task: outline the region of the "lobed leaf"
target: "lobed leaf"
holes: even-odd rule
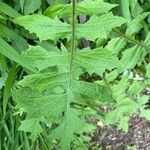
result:
[[[113,8],[117,6],[118,5],[114,4],[107,3],[102,0],[83,0],[85,1],[78,2],[76,5],[76,14],[79,15],[91,15],[102,14],[106,13]],[[44,14],[47,16],[51,17],[52,18],[56,16],[60,17],[65,16],[71,16],[72,8],[71,9],[71,4],[62,4],[58,3],[56,4],[51,6],[47,8]],[[101,7],[102,6],[104,7]]]
[[[74,141],[75,138],[74,135],[82,131],[82,125],[84,125],[84,121],[80,117],[73,107],[75,105],[85,104],[87,105],[95,105],[97,100],[100,102],[105,101],[112,102],[111,93],[106,86],[102,86],[99,84],[94,84],[86,83],[82,81],[76,81],[72,80],[70,84],[69,79],[69,73],[60,73],[62,74],[54,73],[41,73],[27,76],[22,80],[18,84],[19,86],[17,90],[13,92],[13,98],[17,103],[17,107],[21,108],[27,113],[27,117],[25,121],[23,121],[21,126],[19,130],[31,132],[31,137],[37,137],[41,132],[41,126],[37,129],[37,133],[35,130],[31,131],[33,127],[33,119],[35,122],[35,126],[38,127],[41,122],[57,123],[59,125],[50,131],[49,139],[51,142],[55,140],[60,142],[59,144],[61,149],[69,149],[70,145],[70,142]],[[57,92],[57,88],[59,88],[59,93]],[[63,89],[60,93],[60,88]],[[68,86],[71,88],[68,90]],[[92,94],[89,94],[89,90],[90,92]],[[25,124],[28,123],[28,126]],[[28,121],[31,120],[31,122]]]
[[[126,20],[125,19],[121,17],[115,16],[111,13],[106,13],[108,14],[104,14],[99,17],[97,16],[92,16],[89,21],[83,24],[78,24],[77,28],[77,32],[76,33],[78,38],[85,38],[89,40],[93,41],[98,38],[107,38],[109,33],[110,32],[112,28],[119,26],[120,26],[126,22]]]
[[[74,63],[83,68],[88,69],[86,70],[90,73],[96,73],[101,75],[103,75],[101,74],[105,72],[105,70],[109,70],[119,67],[121,65],[117,57],[107,50],[105,49],[98,48],[93,50],[87,49],[85,49],[76,53],[75,56],[75,58]]]
[[[88,49],[84,49],[75,53],[74,56],[74,66],[77,68],[82,67],[80,68],[85,68],[90,73],[96,73],[102,75],[103,72],[105,72],[105,70],[110,70],[115,68],[119,68],[121,64],[116,56],[107,50],[106,49],[98,48],[93,50]],[[67,69],[69,65],[69,60],[70,54],[66,52],[59,52],[47,51],[44,49],[38,46],[34,47],[30,47],[26,52],[24,52],[23,56],[29,60],[34,66],[40,70],[46,69],[48,67],[57,66],[63,70]]]
[[[35,15],[29,15],[16,18],[13,21],[17,24],[24,27],[27,30],[31,33],[34,33],[39,37],[40,41],[46,40],[49,39],[56,41],[55,40],[62,37],[66,37],[69,33],[70,36],[70,26],[66,23],[61,22],[58,18],[52,19],[49,18],[43,15],[33,14]]]
[[[66,23],[61,22],[58,18],[52,19],[42,15],[29,15],[27,16],[19,17],[15,19],[14,18],[14,22],[24,27],[32,33],[36,33],[36,34],[42,42],[42,40],[45,40],[50,39],[55,41],[56,39],[60,38],[67,37],[71,34],[70,25]],[[107,38],[108,34],[111,30],[113,28],[117,26],[121,26],[122,24],[126,22],[127,21],[123,18],[116,16],[115,17],[112,13],[108,13],[108,14],[101,15],[100,17],[96,16],[91,17],[91,18],[88,22],[84,24],[80,24],[77,26],[76,33],[78,38],[86,38],[86,39],[94,41],[97,38]],[[92,31],[92,35],[90,32],[88,31]]]

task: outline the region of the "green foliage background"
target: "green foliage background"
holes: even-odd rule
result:
[[[75,13],[74,15],[72,4],[67,0],[41,0],[16,0],[12,1],[2,0],[0,2],[0,76],[0,99],[1,103],[0,112],[0,149],[13,150],[21,149],[25,150],[36,149],[46,150],[47,149],[60,149],[64,150],[71,149],[79,149],[79,150],[92,148],[91,137],[96,128],[96,124],[92,120],[98,120],[105,125],[116,124],[119,129],[128,132],[128,121],[131,115],[135,113],[150,120],[150,113],[146,106],[149,100],[149,95],[144,92],[149,91],[150,79],[150,1],[146,0],[85,0],[76,2]],[[104,112],[101,108],[111,108]]]

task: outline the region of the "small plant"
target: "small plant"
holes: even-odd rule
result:
[[[14,9],[0,1],[0,13],[2,13],[0,24],[0,52],[1,64],[0,68],[2,73],[1,84],[1,88],[5,85],[3,97],[3,114],[5,119],[7,108],[8,98],[12,96],[12,100],[16,103],[15,110],[19,110],[14,115],[20,114],[21,124],[18,129],[29,134],[33,142],[39,144],[44,141],[44,146],[40,149],[60,149],[64,150],[73,149],[87,149],[90,147],[91,133],[93,133],[96,127],[91,120],[94,118],[104,123],[104,125],[117,124],[118,128],[128,132],[128,120],[132,114],[137,113],[150,120],[149,111],[144,108],[150,97],[141,93],[149,86],[150,70],[149,60],[150,50],[150,40],[149,27],[144,19],[149,17],[149,12],[140,11],[136,12],[137,9],[142,9],[137,1],[130,4],[123,0],[119,3],[121,8],[120,16],[114,15],[113,9],[119,12],[117,4],[113,4],[99,0],[86,0],[79,2],[73,0],[65,3],[48,1],[51,5],[41,14],[40,7],[45,5],[38,0],[35,2],[28,2],[20,4],[20,10],[24,15],[20,14]],[[144,28],[144,33],[142,39],[139,39],[135,36]],[[101,107],[110,107],[111,110],[101,111]],[[7,57],[10,60],[11,69],[9,69]],[[23,69],[20,69],[18,65],[22,65]],[[131,7],[131,13],[127,10]],[[14,76],[16,81],[13,84]],[[38,9],[38,13],[33,13]]]

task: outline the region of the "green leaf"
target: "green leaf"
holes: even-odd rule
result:
[[[45,15],[51,18],[55,18],[57,16],[61,16],[59,15],[63,16],[62,12],[63,13],[64,13],[63,10],[69,7],[68,6],[68,5],[63,4],[59,3],[56,3],[56,4],[49,6],[44,13],[44,15]]]
[[[114,80],[118,77],[119,71],[116,69],[115,69],[109,73],[107,73],[105,77],[108,83],[113,81]]]
[[[69,116],[68,114],[65,119],[66,121],[61,124],[61,125],[51,132],[50,137],[49,135],[49,139],[52,141],[54,139],[61,139],[60,142],[60,147],[62,150],[66,150],[70,149],[70,143],[75,140],[75,137],[74,132],[77,131],[82,130],[84,123],[81,119],[79,119],[73,111],[68,112]]]
[[[146,77],[150,79],[150,63],[149,63],[146,68]]]
[[[117,37],[118,38],[114,38],[109,41],[105,48],[112,52],[112,53],[117,54],[125,47],[126,43],[126,39]]]
[[[52,19],[49,18],[43,15],[39,15],[35,14],[33,15],[29,15],[16,18],[13,21],[17,24],[21,25],[22,26],[26,29],[31,33],[34,33],[39,37],[40,41],[46,40],[49,39],[56,41],[55,40],[62,37],[66,37],[71,32],[70,30],[70,26],[66,23],[61,22],[58,18]]]
[[[111,111],[106,114],[104,119],[104,123],[107,125],[113,124],[117,123],[118,120],[122,114],[119,112],[118,113],[116,109],[113,111]]]
[[[119,131],[121,129],[125,132],[127,133],[128,131],[128,122],[130,118],[131,117],[126,116],[128,117],[122,117],[119,123],[118,127]]]
[[[131,19],[130,9],[129,6],[130,0],[122,0],[120,1],[121,5],[121,9],[123,17],[124,17],[129,20]]]
[[[143,117],[147,119],[148,120],[150,120],[150,110],[146,109],[143,108],[143,106],[140,110],[140,117]]]
[[[77,105],[83,104],[90,105],[89,103],[92,99],[92,106],[97,100],[102,101],[112,101],[111,92],[108,92],[107,87],[96,84],[95,85],[81,81],[76,81],[72,80],[70,84],[69,82],[68,73],[60,73],[62,74],[54,73],[42,73],[38,74],[35,74],[27,76],[22,80],[18,84],[19,86],[17,90],[13,92],[13,98],[17,103],[17,107],[23,109],[27,114],[27,121],[29,125],[27,127],[23,121],[20,130],[25,131],[31,132],[31,136],[36,137],[38,136],[39,132],[34,132],[35,130],[32,132],[30,128],[32,125],[32,120],[29,124],[29,119],[36,119],[37,125],[35,126],[39,126],[39,122],[44,122],[48,119],[50,122],[55,121],[54,123],[59,123],[57,127],[51,131],[49,138],[51,139],[51,143],[54,140],[60,140],[59,146],[63,149],[68,149],[70,146],[70,142],[74,140],[74,134],[79,132],[81,130],[82,132],[82,127],[81,127],[84,122],[80,117],[75,111],[75,109],[73,109],[73,105]],[[54,89],[59,88],[63,89],[59,93]],[[70,86],[70,90],[68,90],[68,85]],[[83,95],[87,99],[83,99]],[[89,95],[89,91],[92,93]]]
[[[139,110],[139,105],[131,99],[129,98],[125,98],[121,100],[123,101],[121,102],[120,102],[116,105],[116,109],[113,110],[109,112],[105,115],[105,120],[104,120],[107,125],[111,124],[118,123],[122,117],[126,117],[123,115],[128,114],[130,116],[132,114],[136,112],[137,112],[138,108]],[[125,128],[126,130],[128,129],[126,128]],[[127,125],[126,123],[125,125]]]
[[[24,4],[25,0],[20,0],[20,6],[21,12],[23,15],[24,8]]]
[[[132,47],[128,49],[127,49],[122,53],[123,57],[121,58],[122,68],[122,69],[126,70],[124,69],[130,69],[134,68],[136,64],[141,62],[143,53],[144,52],[146,51],[140,47],[136,46],[135,46],[133,47]]]
[[[8,44],[1,38],[0,39],[0,53],[11,60],[15,61],[15,62],[24,67],[34,72],[37,72],[35,68],[33,67],[32,66],[27,60],[23,59],[21,55],[12,47]]]
[[[40,8],[41,2],[41,0],[25,0],[24,5],[24,14],[27,15],[31,13],[35,13],[33,12]]]
[[[32,133],[31,137],[34,141],[42,131],[43,130],[40,125],[40,122],[39,124],[40,119],[36,119],[32,118],[34,119],[27,119],[21,122],[21,126],[17,129],[25,132],[32,132]]]
[[[114,4],[107,3],[102,0],[85,0],[83,1],[82,1],[78,3],[77,2],[76,9],[76,14],[81,15],[81,14],[84,15],[91,15],[107,13],[107,12],[118,5]],[[61,3],[53,5],[49,7],[48,7],[44,14],[47,16],[52,17],[58,16],[59,17],[67,15],[65,16],[71,16],[71,4],[59,4]],[[102,6],[104,7],[101,7]]]
[[[120,67],[118,58],[113,54],[110,52],[106,50],[101,48],[99,48],[92,50],[88,49],[84,49],[75,53],[74,60],[74,66],[79,68],[79,67],[87,69],[87,70],[89,73],[93,73],[102,74],[106,69],[109,70],[119,67]],[[69,62],[69,57],[70,57],[69,53],[65,52],[59,52],[47,51],[44,49],[38,46],[34,47],[32,47],[25,52],[23,56],[24,56],[25,60],[27,58],[33,65],[34,66],[40,70],[46,69],[46,68],[54,66],[58,66],[60,68],[64,70],[67,68],[68,68]]]
[[[29,42],[38,46],[30,46],[27,50],[23,52],[21,56],[3,40],[0,40],[0,45],[4,44],[4,47],[0,46],[0,52],[5,56],[30,70],[37,68],[39,72],[30,73],[27,75],[23,75],[23,79],[16,84],[16,88],[12,92],[13,99],[16,103],[16,108],[22,110],[25,119],[22,121],[19,130],[30,133],[31,137],[35,142],[39,135],[39,140],[43,135],[47,137],[46,142],[54,149],[53,144],[58,149],[66,150],[71,149],[89,149],[85,145],[90,139],[88,138],[84,139],[85,134],[88,135],[94,129],[87,129],[89,119],[94,116],[107,124],[118,124],[120,129],[127,131],[127,123],[130,115],[143,109],[143,105],[147,98],[143,98],[139,99],[141,92],[147,83],[145,82],[134,81],[134,78],[127,78],[124,71],[137,72],[137,68],[148,69],[144,66],[148,61],[148,56],[149,36],[147,22],[144,22],[144,29],[141,36],[137,35],[132,38],[127,35],[116,31],[114,28],[118,27],[124,32],[126,32],[126,26],[120,26],[125,23],[129,24],[126,19],[114,15],[109,11],[116,5],[99,0],[86,0],[76,2],[76,10],[72,10],[72,3],[66,4],[59,4],[53,5],[50,1],[50,7],[43,13],[49,17],[43,15],[35,14],[18,17],[12,20],[16,24],[20,25],[21,27],[14,25],[15,30],[22,30],[22,36],[25,36]],[[142,17],[141,10],[134,10],[140,8],[137,4],[124,0],[120,2],[125,4],[123,12],[125,18],[131,19],[133,17],[138,18],[138,14]],[[98,116],[100,106],[107,106],[113,108],[104,116]],[[145,18],[139,18],[132,26],[131,32],[139,31],[141,22]],[[25,14],[33,13],[39,9],[39,5],[29,5]],[[90,48],[83,48],[82,38],[88,41]],[[46,2],[42,1],[41,11],[45,10],[46,6]],[[87,18],[84,23],[80,21],[82,15]],[[114,9],[114,14],[120,14],[119,9]],[[13,37],[9,35],[7,41],[13,41]],[[1,35],[5,37],[6,32]],[[146,37],[145,42],[142,38]],[[95,43],[102,42],[98,45]],[[148,73],[146,71],[146,79]],[[117,34],[122,37],[117,37]],[[144,42],[139,42],[139,39]],[[127,9],[127,15],[125,13]]]
[[[69,54],[67,53],[60,52],[48,51],[43,48],[39,46],[33,46],[31,47],[27,50],[27,51],[23,53],[23,57],[26,59],[27,58],[33,65],[34,66],[40,70],[40,71],[45,69],[49,67],[51,67],[58,66],[62,68],[63,66],[65,69],[65,65],[67,67],[69,63]]]
[[[47,87],[49,89],[53,87],[58,87],[56,86],[62,84],[67,84],[68,80],[67,75],[67,73],[58,73],[60,74],[52,73],[48,72],[48,73],[37,74],[33,74],[29,76],[25,76],[24,80],[22,80],[17,84],[23,87],[30,87],[33,91],[35,88],[35,90],[40,92],[44,91]]]
[[[137,81],[133,81],[133,82],[130,86],[128,92],[131,96],[132,95],[140,94],[144,88],[141,82]]]
[[[85,38],[89,40],[93,41],[97,38],[107,38],[109,33],[110,32],[112,28],[119,26],[120,26],[126,22],[126,20],[125,19],[121,17],[115,16],[111,13],[106,13],[108,14],[101,15],[100,17],[96,16],[92,16],[89,21],[84,24],[78,24],[77,28],[77,32],[76,33],[78,38]]]
[[[147,36],[144,42],[145,45],[149,47],[150,45],[150,32],[148,32]],[[150,50],[149,51],[150,53]]]
[[[68,0],[47,0],[49,4],[62,3],[68,3],[70,1]]]
[[[2,13],[9,16],[9,17],[14,18],[21,16],[16,10],[12,8],[8,5],[0,1],[0,13]]]
[[[128,78],[122,78],[119,82],[111,87],[113,94],[113,96],[118,103],[122,102],[124,97],[126,97],[125,91],[129,88],[129,83]]]
[[[142,13],[142,14],[138,16],[133,20],[128,23],[128,27],[126,32],[128,33],[126,34],[132,35],[133,33],[137,33],[142,29],[140,28],[144,28],[143,21],[150,13],[150,12],[144,12],[146,13]]]
[[[137,111],[139,107],[139,106],[133,99],[129,98],[124,97],[126,98],[122,99],[123,100],[119,102],[116,110],[118,111],[116,112],[120,112],[122,114],[128,113],[129,115],[134,113],[137,112]]]
[[[52,88],[55,88],[55,86],[59,85],[59,81],[56,80],[51,86],[51,88],[48,88],[48,85],[54,81],[49,82],[44,89],[45,91],[38,91],[41,89],[36,90],[37,88],[37,87],[33,89],[27,89],[27,87],[18,89],[17,92],[13,93],[13,97],[15,101],[16,99],[17,105],[17,107],[21,107],[25,112],[27,112],[29,118],[34,119],[32,118],[38,119],[40,118],[39,122],[40,121],[44,121],[42,120],[46,117],[49,117],[49,119],[57,118],[65,109],[67,95],[64,93],[58,94],[53,91]],[[52,76],[50,76],[49,79],[53,79],[54,75]],[[38,82],[38,80],[33,81],[36,82]],[[38,87],[40,85],[39,83]],[[32,79],[34,79],[33,77]],[[31,83],[33,83],[32,81]],[[41,75],[42,77],[42,74]],[[35,83],[34,84],[35,86]],[[62,105],[59,105],[60,104]]]
[[[77,65],[82,67],[83,68],[88,69],[86,70],[90,73],[94,73],[94,72],[98,74],[102,75],[103,71],[104,73],[106,69],[109,70],[119,67],[119,61],[117,57],[107,50],[106,49],[99,48],[92,50],[88,49],[84,49],[80,51],[75,54],[75,59],[74,61],[76,65],[77,63]]]
[[[101,14],[106,13],[113,8],[117,6],[118,5],[114,4],[107,3],[102,0],[85,0],[83,1],[79,3],[78,2],[76,7],[78,8],[76,8],[77,10],[78,11],[82,14],[88,15]]]
[[[16,64],[14,65],[13,66],[10,70],[8,74],[8,75],[5,85],[3,99],[3,113],[5,117],[7,104],[9,98],[11,95],[11,90],[14,80],[14,76],[16,72]]]
[[[147,84],[150,85],[150,62],[146,67],[146,75],[145,76]]]
[[[13,44],[13,45],[17,50],[22,51],[26,50],[28,48],[28,44],[25,39],[20,36],[12,30],[11,30],[8,28],[0,24],[0,37],[8,39],[9,42],[10,40]]]
[[[14,19],[14,22],[20,25],[26,27],[24,28],[30,31],[30,33],[36,33],[36,34],[40,39],[41,41],[44,40],[50,39],[55,40],[57,39],[65,36],[65,37],[71,34],[70,27],[71,26],[66,23],[63,23],[56,18],[55,19],[51,19],[45,16],[39,15],[32,15],[28,16],[25,16]],[[110,13],[98,17],[96,16],[91,17],[91,18],[87,23],[78,25],[76,32],[77,32],[77,37],[80,38],[86,38],[90,40],[94,40],[97,38],[106,38],[111,29],[117,26],[121,26],[122,24],[126,22],[126,20],[120,17],[114,16]],[[88,31],[92,31],[92,35],[90,32]]]
[[[102,85],[95,83],[89,83],[81,81],[80,82],[76,82],[73,86],[74,100],[74,102],[79,104],[91,106],[92,107],[98,105],[96,106],[111,104],[111,103],[115,103],[115,101],[112,96],[112,92],[106,85]]]
[[[143,106],[141,107],[145,106],[146,102],[147,104],[149,100],[149,96],[148,95],[145,95],[141,96],[138,100],[138,104],[141,106],[139,107]]]
[[[135,18],[143,12],[143,9],[137,0],[133,0],[135,1],[128,1],[130,2],[131,12],[133,17]]]
[[[0,71],[1,75],[0,80],[0,90],[5,84],[5,82],[7,78],[7,70],[8,72],[7,62],[4,56],[0,54]]]

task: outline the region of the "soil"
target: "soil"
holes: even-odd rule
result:
[[[97,128],[96,132],[95,132],[92,140],[93,140],[94,145],[99,145],[97,146],[101,147],[101,150],[128,150],[129,147],[131,147],[135,146],[135,149],[138,150],[150,150],[150,121],[147,121],[147,120],[136,115],[134,115],[130,118],[129,123],[129,129],[128,133],[126,133],[120,130],[117,130],[117,127],[115,126],[108,127],[102,128],[101,127]],[[129,150],[131,150],[130,148]]]

